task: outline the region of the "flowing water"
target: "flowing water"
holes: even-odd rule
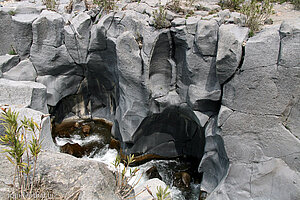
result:
[[[107,131],[111,132],[110,131],[110,127],[100,124],[104,122],[91,122],[81,121],[80,124],[75,124],[75,122],[69,122],[65,128],[70,132],[67,134],[63,131],[66,131],[59,126],[60,131],[63,130],[61,136],[56,129],[55,136],[54,138],[57,145],[61,147],[67,144],[79,144],[80,146],[87,147],[92,146],[89,144],[96,144],[96,147],[91,148],[91,150],[83,156],[83,159],[88,159],[95,160],[99,162],[105,163],[110,170],[115,171],[114,167],[112,164],[118,154],[117,150],[109,148]],[[148,180],[146,173],[147,170],[154,166],[155,166],[163,182],[170,186],[170,190],[171,194],[173,200],[198,200],[200,188],[199,184],[194,183],[194,179],[193,177],[189,188],[175,187],[176,183],[175,184],[174,178],[175,174],[179,172],[185,171],[191,166],[186,162],[179,159],[175,159],[173,160],[153,160],[145,163],[136,167],[140,169],[137,175],[137,178],[142,177],[137,186],[137,187],[142,184]],[[90,130],[82,134],[83,126],[88,127],[89,125]]]

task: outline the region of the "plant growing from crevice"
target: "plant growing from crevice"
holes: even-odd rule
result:
[[[300,10],[300,0],[291,0],[291,2],[294,6],[294,7],[296,10]]]
[[[250,30],[249,35],[254,35],[255,32],[259,31],[262,25],[264,24],[265,20],[269,18],[272,13],[273,5],[270,0],[267,0],[260,3],[256,0],[251,0],[251,2],[246,2],[242,5],[241,12],[242,13],[246,16],[246,26],[249,27]]]
[[[11,48],[8,53],[10,55],[17,55],[17,53],[14,47],[11,45]]]
[[[122,160],[120,155],[118,154],[115,159],[113,163],[112,163],[115,169],[114,173],[116,180],[116,194],[122,199],[131,199],[137,196],[141,193],[143,192],[143,191],[131,197],[129,196],[131,195],[134,188],[139,182],[142,176],[142,175],[138,178],[136,175],[139,170],[138,168],[134,168],[134,169],[129,168],[130,164],[135,163],[134,156],[135,155],[131,155],[127,156],[126,160],[123,161],[125,165],[122,170],[121,160]],[[129,171],[129,175],[127,177],[126,175]],[[130,182],[133,181],[131,186],[129,183]]]
[[[155,10],[153,13],[154,23],[154,27],[157,29],[167,28],[171,26],[171,24],[169,20],[167,20],[166,14],[167,16],[167,11],[165,7],[160,3],[158,10]]]
[[[97,5],[101,10],[101,12],[99,13],[106,12],[106,13],[112,10],[114,10],[118,7],[117,6],[116,4],[118,0],[93,0],[93,3]]]
[[[17,13],[15,12],[17,11],[12,10],[8,11],[8,14],[12,16],[13,16]]]
[[[14,192],[23,199],[27,197],[32,195],[35,188],[36,183],[35,178],[36,174],[37,162],[39,155],[41,151],[41,142],[40,137],[41,129],[39,125],[31,119],[26,118],[25,116],[23,120],[18,121],[18,117],[19,113],[12,111],[11,109],[1,108],[2,112],[0,118],[1,124],[4,128],[5,132],[4,134],[0,136],[0,141],[5,147],[2,152],[7,154],[6,157],[15,167],[15,173],[13,182]],[[29,132],[32,136],[30,141],[27,137]]]
[[[219,2],[219,6],[220,5],[222,9],[230,9],[231,11],[235,11],[240,10],[242,2],[243,4],[245,0],[220,0]]]
[[[56,11],[58,6],[58,4],[56,0],[42,0],[43,4],[46,6],[47,10]]]
[[[183,9],[181,7],[180,0],[171,0],[171,1],[167,3],[166,7],[170,10],[176,13],[183,12]]]

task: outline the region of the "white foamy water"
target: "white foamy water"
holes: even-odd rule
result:
[[[164,168],[165,170],[161,171],[159,172],[164,182],[168,185],[172,182],[172,179],[171,174],[169,169],[168,171],[167,165],[169,161],[165,160],[153,160],[148,162],[136,167],[140,170],[139,171],[135,177],[128,183],[133,186],[135,180],[136,182],[141,176],[141,178],[136,187],[137,187],[142,184],[148,180],[147,176],[145,174],[146,171],[154,165],[158,167],[160,169]],[[108,144],[105,147],[101,149],[99,153],[92,158],[84,157],[87,159],[95,160],[99,162],[101,162],[107,165],[107,166],[111,171],[115,171],[115,169],[112,163],[113,163],[115,159],[118,154],[117,150],[108,148]],[[171,194],[172,200],[185,200],[185,198],[182,193],[178,188],[173,186],[169,189]],[[200,189],[198,184],[191,184],[192,190],[197,193],[196,189]],[[129,176],[129,172],[130,168],[132,171],[135,167],[129,167],[126,176]],[[121,169],[122,171],[125,166],[122,164],[120,164],[120,171]],[[195,196],[188,200],[194,200],[198,199],[195,194]]]
[[[93,135],[87,136],[87,137],[83,139],[78,135],[73,135],[72,137],[68,138],[64,138],[56,137],[55,140],[57,145],[59,146],[63,146],[68,143],[73,144],[77,143],[81,146],[85,145],[92,142],[98,142],[102,140],[103,140],[103,138],[98,136],[99,135]]]

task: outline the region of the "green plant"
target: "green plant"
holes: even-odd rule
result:
[[[300,0],[291,0],[291,2],[294,6],[295,9],[300,10]]]
[[[241,8],[241,4],[244,3],[245,0],[220,0],[219,4],[222,8],[223,9],[229,9],[233,11],[234,10],[239,10]]]
[[[167,28],[171,26],[171,24],[167,19],[166,17],[167,13],[166,8],[160,4],[159,8],[153,12],[154,23],[154,27],[158,29]]]
[[[133,181],[132,186],[129,185],[129,182],[138,174],[136,173],[140,170],[138,168],[134,168],[133,171],[130,167],[129,169],[129,165],[135,162],[134,157],[134,155],[129,155],[125,161],[125,165],[122,170],[121,167],[121,158],[119,154],[118,154],[116,158],[113,163],[112,163],[115,169],[115,172],[114,172],[116,179],[116,191],[115,191],[119,196],[120,198],[124,199],[128,198],[127,199],[133,198],[133,197],[129,197],[131,193],[134,188],[139,182],[142,176],[141,174],[140,178],[135,177],[137,178]],[[126,175],[129,171],[129,176],[126,176]],[[135,197],[140,194],[136,194],[134,197]]]
[[[13,16],[17,13],[15,12],[17,11],[12,10],[8,11],[8,14],[12,16]]]
[[[8,53],[10,55],[17,55],[15,48],[11,45],[11,48]]]
[[[57,0],[42,0],[43,4],[45,5],[48,10],[52,10],[53,11],[57,10],[58,4],[56,1]]]
[[[168,9],[176,13],[183,12],[183,8],[182,10],[180,3],[180,0],[171,0],[171,1],[166,4],[168,5],[166,5]]]
[[[19,194],[23,199],[24,197],[32,194],[34,188],[37,163],[38,156],[41,151],[41,144],[40,135],[41,129],[39,125],[31,119],[25,118],[19,122],[18,117],[19,113],[9,110],[2,108],[1,107],[2,111],[0,119],[1,123],[6,133],[0,136],[0,140],[2,144],[6,145],[6,147],[2,153],[7,153],[6,157],[15,167],[15,174],[13,183],[16,194]],[[27,140],[28,133],[32,134],[31,140]],[[30,176],[32,171],[32,177]],[[17,178],[17,184],[15,181]]]
[[[157,190],[156,197],[157,195],[157,200],[171,200],[170,196],[170,192],[168,191],[169,187],[167,186],[164,190],[160,185],[158,188],[157,186]]]
[[[93,0],[94,4],[95,4],[99,7],[100,7],[102,11],[109,12],[111,10],[115,10],[117,8],[116,4],[118,0]]]
[[[256,32],[260,30],[261,25],[263,25],[266,19],[270,18],[268,17],[272,14],[273,4],[269,1],[271,0],[267,0],[260,3],[256,0],[251,0],[251,2],[248,2],[244,3],[241,9],[241,13],[243,13],[246,17],[246,26],[249,27],[250,31],[250,35],[251,33],[252,35]]]

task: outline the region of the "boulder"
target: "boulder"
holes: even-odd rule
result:
[[[4,73],[8,71],[12,68],[16,66],[19,62],[19,57],[16,55],[11,55],[8,54],[0,56],[0,70],[3,74]]]
[[[157,198],[156,193],[157,195],[158,188],[160,187],[164,190],[167,186],[165,183],[160,180],[156,178],[155,178],[147,181],[136,188],[134,188],[135,195],[136,194],[140,194],[135,197],[136,200],[148,200],[153,198],[154,195],[154,198]],[[152,194],[152,195],[149,193],[147,189],[144,189],[147,187]],[[165,198],[171,198],[169,195]],[[168,192],[170,192],[169,190]]]
[[[116,183],[113,175],[104,164],[94,161],[75,158],[72,156],[65,154],[48,151],[42,151],[38,159],[36,174],[42,177],[40,182],[47,184],[48,188],[52,188],[53,193],[61,197],[68,198],[74,196],[80,200],[87,199],[108,199],[117,200],[119,199],[114,192]],[[7,173],[1,173],[0,178],[0,184],[4,185],[0,190],[3,191],[0,195],[5,196],[9,194],[10,188],[6,185],[12,184],[14,168],[12,164],[7,160],[3,153],[0,154],[1,168]],[[2,145],[0,149],[4,148]]]
[[[48,110],[46,102],[46,87],[43,85],[39,83],[27,81],[14,81],[1,78],[0,81],[0,92],[1,90],[0,96],[1,96],[0,100],[0,104],[5,105],[5,104],[12,105],[20,105],[24,107],[28,107],[44,113],[48,113]]]
[[[217,74],[220,84],[222,84],[231,77],[239,66],[242,58],[242,52],[243,52],[242,48],[243,42],[247,39],[248,35],[248,28],[236,26],[238,25],[229,24],[227,25],[221,25],[219,29],[219,35],[217,55],[216,66],[217,70]]]
[[[3,74],[3,78],[18,81],[35,81],[36,77],[37,77],[37,73],[32,63],[29,59],[22,60],[19,64]]]

